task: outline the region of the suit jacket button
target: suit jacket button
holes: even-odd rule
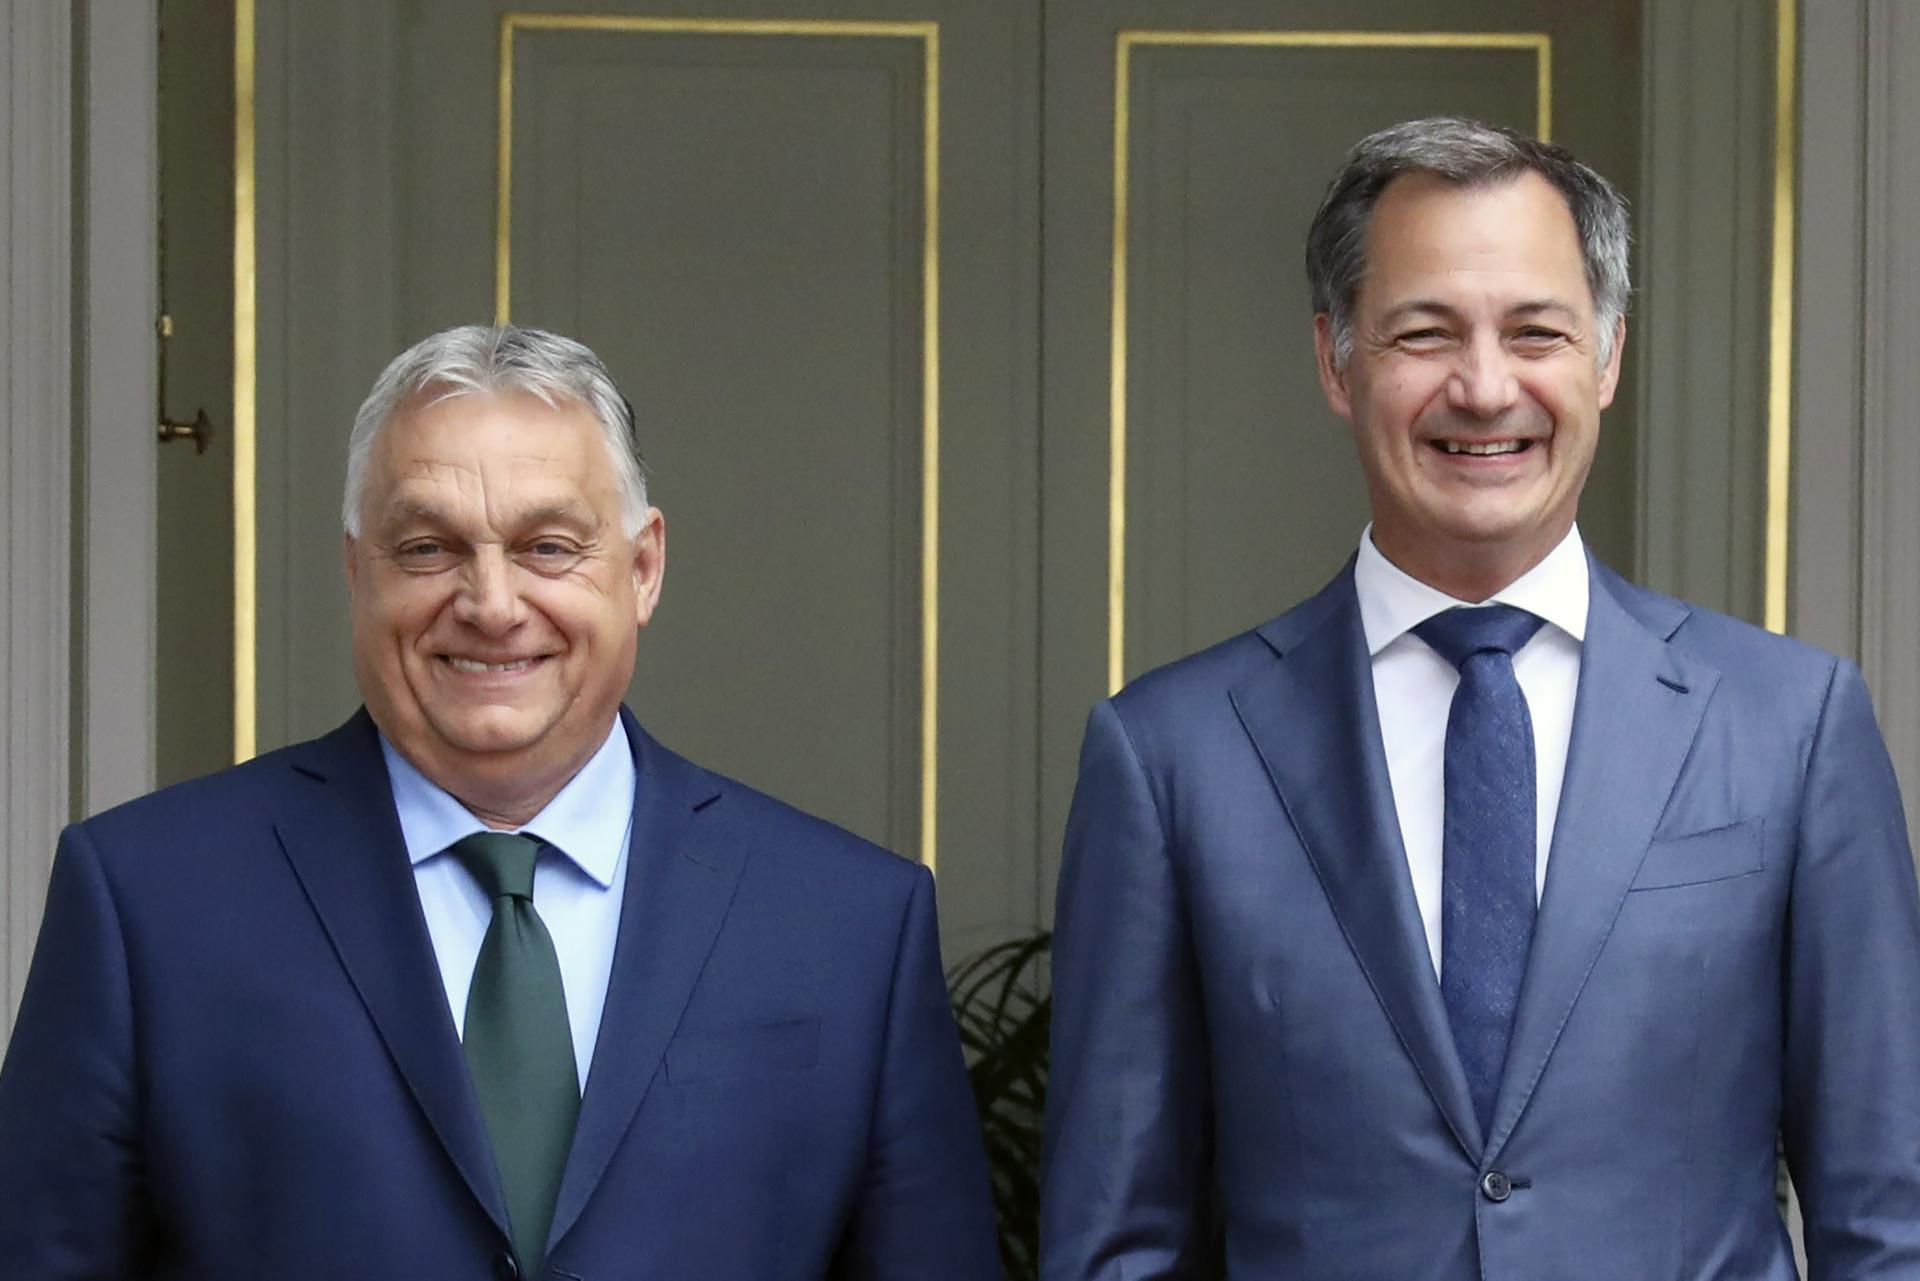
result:
[[[1480,1188],[1484,1196],[1491,1202],[1498,1203],[1506,1201],[1511,1194],[1512,1184],[1508,1176],[1498,1170],[1491,1170],[1485,1174],[1480,1182]]]
[[[491,1270],[494,1281],[517,1281],[521,1274],[517,1261],[511,1251],[503,1251],[494,1257]]]

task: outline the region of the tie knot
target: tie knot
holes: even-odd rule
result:
[[[512,897],[532,900],[534,869],[541,843],[533,838],[513,833],[483,832],[471,835],[455,843],[450,850],[475,878],[490,899]]]
[[[1471,657],[1480,653],[1497,652],[1510,656],[1526,644],[1545,621],[1532,613],[1512,606],[1495,604],[1490,606],[1452,608],[1430,618],[1412,630],[1458,670]]]

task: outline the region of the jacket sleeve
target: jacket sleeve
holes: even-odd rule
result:
[[[1920,900],[1895,776],[1857,669],[1841,661],[1835,668],[1809,755],[1788,914],[1783,1129],[1790,1168],[1803,1210],[1811,1281],[1881,1281],[1920,1277]]]
[[[932,876],[917,867],[895,953],[880,1076],[862,1190],[834,1275],[862,1281],[996,1281],[1001,1275],[982,1135],[942,974]]]
[[[52,873],[43,921],[21,1008],[0,1074],[0,1255],[6,1276],[23,1281],[112,1281],[138,1273],[147,1231],[130,977],[119,915],[95,851],[81,827],[63,834]]]
[[[1211,1241],[1208,1198],[1212,1161],[1207,1055],[1197,970],[1171,843],[1144,766],[1114,705],[1103,701],[1091,713],[1069,820],[1056,912],[1052,1056],[1043,1162],[1041,1272],[1046,1281],[1137,1281],[1199,1275]]]

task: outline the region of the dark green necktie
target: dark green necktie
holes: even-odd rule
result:
[[[451,848],[493,902],[493,917],[482,943],[468,995],[463,1040],[465,1054],[491,1140],[506,1199],[514,1242],[525,1276],[539,1276],[557,1194],[575,1128],[580,1100],[572,1038],[554,943],[532,904],[534,869],[540,846],[538,840],[516,834],[488,832],[466,837]]]

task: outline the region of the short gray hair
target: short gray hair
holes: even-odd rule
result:
[[[1461,187],[1495,186],[1533,171],[1557,188],[1569,207],[1579,237],[1585,274],[1594,303],[1597,363],[1604,366],[1610,358],[1616,329],[1630,302],[1630,227],[1627,200],[1610,182],[1562,148],[1505,128],[1456,117],[1433,117],[1396,124],[1362,139],[1349,153],[1318,209],[1307,238],[1306,267],[1315,313],[1327,315],[1336,363],[1343,366],[1352,353],[1354,299],[1365,270],[1365,240],[1373,209],[1386,186],[1405,174],[1429,174]]]
[[[444,330],[416,343],[387,364],[358,410],[349,443],[342,515],[344,531],[357,537],[369,459],[377,436],[398,411],[420,396],[431,394],[435,400],[474,395],[496,396],[512,392],[528,393],[554,409],[576,403],[591,411],[606,442],[622,498],[623,525],[629,538],[640,533],[648,509],[644,465],[637,448],[632,410],[599,357],[583,344],[554,333],[529,327],[468,325]]]

